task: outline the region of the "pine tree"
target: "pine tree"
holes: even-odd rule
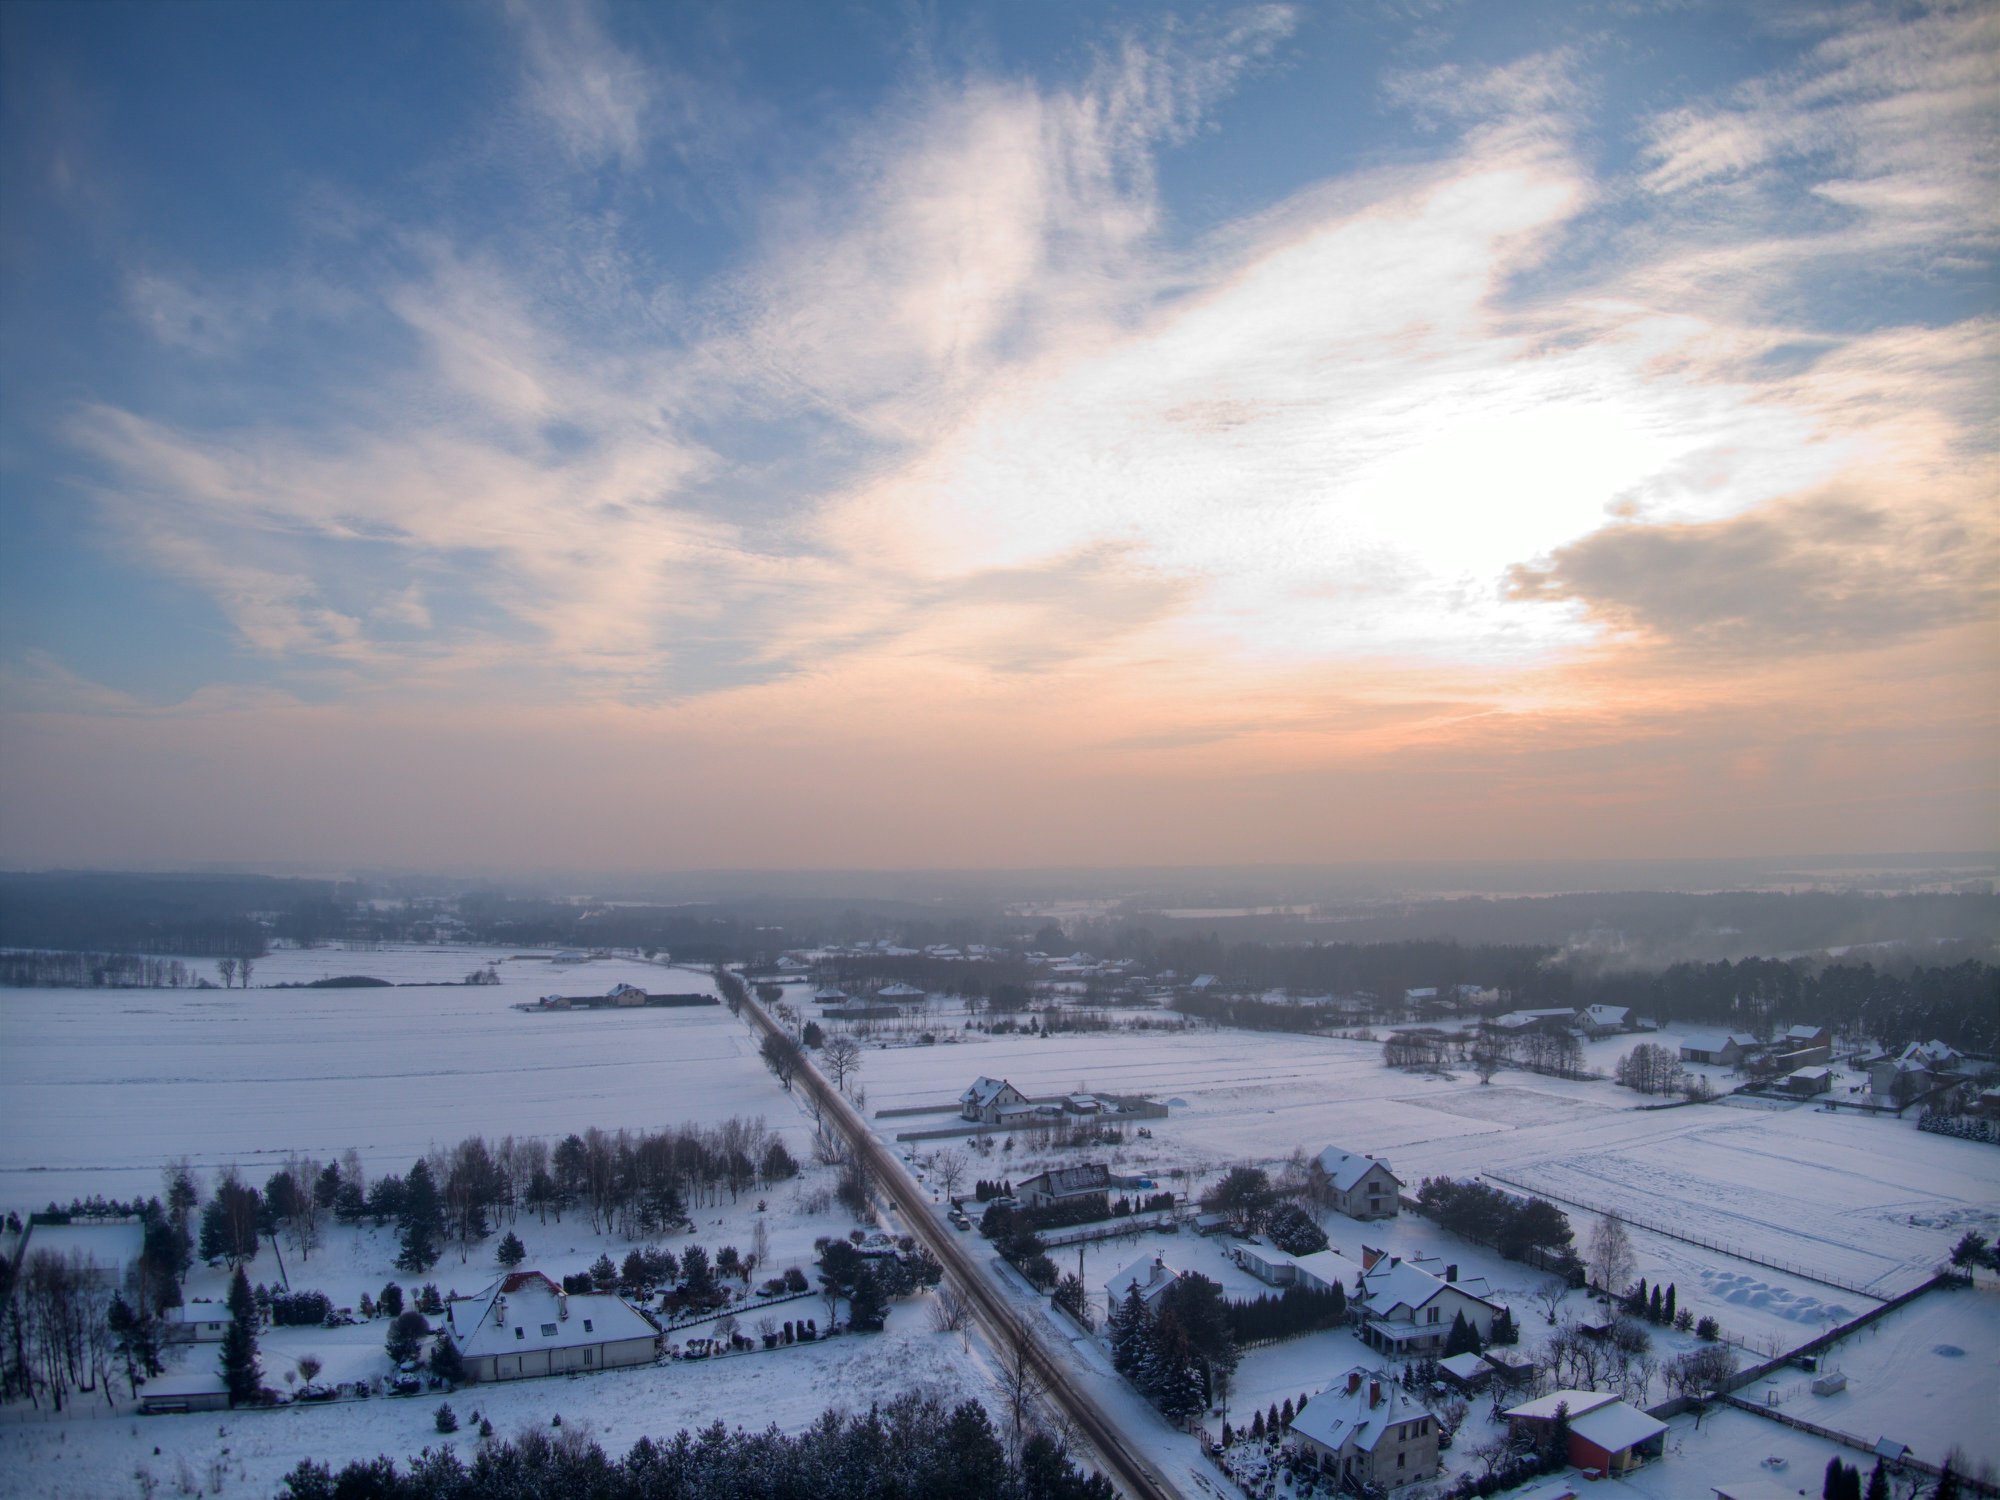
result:
[[[1824,1475],[1822,1490],[1822,1500],[1841,1500],[1844,1492],[1845,1464],[1836,1456],[1829,1458]]]
[[[1260,1441],[1264,1438],[1266,1431],[1264,1416],[1261,1410],[1255,1413],[1250,1431],[1250,1436],[1253,1441]]]
[[[239,1264],[232,1280],[228,1301],[232,1316],[230,1326],[223,1339],[220,1354],[221,1371],[232,1406],[254,1399],[261,1384],[261,1371],[258,1360],[255,1301],[246,1276]]]
[[[856,1274],[849,1299],[850,1326],[861,1331],[880,1331],[885,1323],[887,1307],[878,1279],[870,1267],[863,1265]]]
[[[1647,1284],[1642,1276],[1632,1289],[1626,1301],[1625,1310],[1633,1316],[1645,1316],[1647,1309]]]
[[[1147,1317],[1143,1301],[1135,1283],[1128,1287],[1126,1295],[1113,1311],[1110,1324],[1113,1366],[1130,1379],[1135,1379],[1144,1351]]]
[[[1942,1467],[1937,1485],[1932,1492],[1933,1500],[1960,1500],[1961,1488],[1958,1478],[1953,1469],[1951,1460],[1948,1455]]]
[[[1283,1427],[1289,1429],[1294,1417],[1294,1408],[1290,1399],[1286,1398],[1282,1406],[1280,1414],[1280,1420]]]
[[[411,1273],[425,1272],[441,1257],[444,1220],[442,1206],[427,1164],[420,1158],[413,1166],[405,1182],[405,1195],[400,1221],[401,1232],[400,1251],[395,1263],[398,1268]]]
[[[1871,1472],[1864,1500],[1892,1500],[1890,1484],[1882,1460],[1878,1458]]]
[[[1517,1344],[1519,1336],[1518,1329],[1513,1320],[1510,1307],[1503,1305],[1493,1322],[1490,1342],[1494,1345],[1503,1346]]]
[[[1656,1325],[1663,1322],[1663,1294],[1661,1288],[1656,1284],[1652,1289],[1647,1314],[1649,1321]]]
[[[1446,1357],[1467,1353],[1478,1354],[1482,1349],[1481,1339],[1475,1326],[1460,1311],[1455,1314],[1442,1351]]]
[[[1670,1283],[1667,1289],[1663,1309],[1664,1315],[1662,1321],[1666,1324],[1675,1324],[1678,1316],[1676,1304],[1676,1288],[1675,1284]]]
[[[503,1268],[511,1270],[519,1266],[526,1257],[526,1248],[514,1232],[509,1231],[497,1248],[496,1259]]]

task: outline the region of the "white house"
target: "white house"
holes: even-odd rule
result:
[[[183,1305],[169,1310],[164,1317],[163,1337],[168,1342],[187,1342],[192,1343],[219,1342],[225,1337],[233,1319],[227,1303],[202,1302]]]
[[[1355,1298],[1360,1337],[1373,1349],[1402,1358],[1441,1352],[1457,1316],[1462,1314],[1484,1341],[1490,1340],[1493,1323],[1501,1309],[1489,1299],[1487,1283],[1479,1278],[1459,1279],[1457,1266],[1377,1254],[1361,1277],[1361,1287]]]
[[[1000,1124],[1003,1110],[1028,1106],[1027,1097],[1005,1080],[980,1076],[960,1097],[961,1115],[964,1119],[989,1124]]]
[[[1362,1220],[1395,1217],[1399,1211],[1400,1183],[1385,1160],[1329,1146],[1316,1157],[1310,1169],[1323,1200],[1343,1214]]]
[[[1342,1481],[1392,1488],[1436,1476],[1439,1468],[1439,1434],[1435,1419],[1386,1373],[1357,1366],[1310,1399],[1292,1421],[1286,1441],[1294,1453]]]
[[[1359,1285],[1364,1267],[1333,1249],[1329,1248],[1293,1258],[1296,1284],[1310,1290],[1329,1291],[1338,1285],[1345,1294],[1354,1295]]]
[[[648,1317],[616,1295],[589,1293],[567,1294],[544,1273],[518,1271],[502,1277],[477,1296],[447,1301],[444,1330],[457,1348],[470,1380],[504,1380],[650,1363],[660,1351],[660,1332]]]
[[[1161,1257],[1155,1256],[1136,1261],[1106,1282],[1103,1288],[1108,1313],[1123,1303],[1129,1290],[1136,1285],[1142,1303],[1149,1311],[1157,1305],[1157,1299],[1181,1276],[1178,1271],[1168,1266]]]

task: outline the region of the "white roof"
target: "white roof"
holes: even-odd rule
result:
[[[1379,1166],[1394,1179],[1394,1175],[1387,1160],[1349,1152],[1337,1147],[1330,1146],[1318,1154],[1317,1163],[1335,1188],[1344,1192],[1349,1191],[1363,1179],[1371,1168]]]
[[[232,1315],[227,1303],[204,1302],[184,1305],[168,1310],[165,1316],[167,1321],[182,1323],[202,1323],[219,1322],[226,1323],[232,1321]]]
[[[1585,1008],[1585,1013],[1591,1020],[1605,1024],[1618,1024],[1623,1022],[1630,1012],[1630,1007],[1599,1004],[1593,1004]]]
[[[970,1102],[982,1107],[990,1103],[1003,1091],[1011,1087],[1006,1080],[980,1076],[961,1096],[961,1102]]]
[[[1573,1431],[1577,1417],[1618,1401],[1613,1393],[1572,1389],[1556,1391],[1503,1412],[1506,1418],[1552,1420],[1558,1406],[1567,1406]]]
[[[1340,1285],[1344,1291],[1352,1289],[1362,1269],[1359,1263],[1346,1257],[1336,1250],[1330,1248],[1300,1256],[1290,1258],[1301,1271],[1327,1286]]]
[[[1570,1421],[1570,1430],[1611,1454],[1619,1453],[1664,1432],[1667,1424],[1619,1400],[1606,1404]]]
[[[1737,1032],[1733,1033],[1698,1033],[1687,1036],[1681,1044],[1686,1048],[1702,1051],[1721,1051],[1732,1041],[1740,1047],[1754,1045],[1756,1040],[1753,1034]]]
[[[142,1397],[155,1398],[223,1394],[228,1390],[219,1370],[185,1369],[169,1372],[146,1381],[141,1388]]]
[[[1823,1065],[1798,1068],[1787,1077],[1815,1081],[1831,1076],[1832,1069]]]
[[[1488,1288],[1483,1279],[1450,1282],[1410,1261],[1384,1258],[1362,1276],[1369,1311],[1383,1316],[1399,1306],[1421,1308],[1448,1288],[1477,1301],[1485,1301]]]
[[[1350,1444],[1359,1451],[1371,1451],[1390,1426],[1421,1418],[1426,1412],[1385,1372],[1357,1367],[1309,1399],[1303,1412],[1293,1418],[1291,1430],[1338,1451]],[[1351,1393],[1347,1390],[1348,1374],[1360,1374],[1357,1390]],[[1369,1403],[1372,1383],[1379,1391],[1379,1402],[1371,1408]]]
[[[615,1294],[566,1294],[542,1272],[515,1272],[502,1277],[477,1296],[449,1302],[447,1328],[463,1357],[502,1354],[528,1349],[573,1348],[654,1336],[658,1329],[636,1309]]]
[[[1788,1028],[1785,1034],[1787,1039],[1807,1041],[1815,1041],[1823,1028],[1801,1024],[1797,1024]]]
[[[1462,1353],[1436,1361],[1439,1367],[1461,1380],[1470,1380],[1491,1372],[1492,1368],[1481,1355],[1469,1353]]]
[[[1158,1257],[1148,1257],[1135,1262],[1105,1283],[1104,1291],[1115,1301],[1123,1301],[1129,1288],[1137,1284],[1143,1301],[1149,1302],[1179,1278],[1180,1273],[1167,1265]]]

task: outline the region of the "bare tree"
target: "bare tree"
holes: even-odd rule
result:
[[[1018,1459],[1031,1411],[1045,1390],[1037,1368],[1032,1336],[1018,1325],[1012,1329],[999,1351],[999,1384],[1008,1415],[1013,1456]]]
[[[1607,1294],[1615,1297],[1623,1292],[1633,1273],[1634,1258],[1630,1242],[1621,1218],[1616,1213],[1606,1213],[1593,1230],[1588,1252],[1588,1263],[1594,1283]]]
[[[239,959],[238,970],[242,987],[249,988],[253,969],[253,960],[247,955]]]
[[[1531,1300],[1544,1310],[1549,1324],[1554,1325],[1557,1321],[1558,1308],[1571,1289],[1568,1279],[1560,1277],[1551,1277],[1530,1294]]]
[[[968,1164],[962,1153],[951,1150],[943,1150],[932,1156],[931,1169],[947,1199],[955,1196],[958,1185],[963,1181]]]
[[[217,964],[217,970],[223,980],[224,987],[227,988],[233,985],[237,969],[237,961],[232,955],[219,960]]]
[[[313,1189],[321,1170],[318,1162],[294,1152],[287,1157],[284,1167],[295,1187],[286,1230],[303,1263],[309,1261],[311,1252],[321,1244],[325,1210]]]
[[[848,1078],[860,1068],[862,1061],[862,1049],[852,1038],[844,1035],[833,1037],[821,1051],[821,1064],[839,1091],[845,1092]]]
[[[971,1308],[969,1300],[953,1282],[946,1280],[938,1286],[930,1314],[932,1325],[935,1331],[959,1333],[969,1349],[969,1338],[965,1337],[971,1323]]]

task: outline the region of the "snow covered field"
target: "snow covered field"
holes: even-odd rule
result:
[[[222,990],[0,990],[0,1204],[26,1209],[75,1195],[157,1193],[161,1161],[184,1153],[206,1169],[235,1161],[259,1183],[294,1148],[325,1160],[354,1145],[370,1169],[402,1171],[432,1143],[452,1143],[470,1133],[532,1135],[765,1114],[801,1157],[806,1137],[785,1095],[758,1059],[748,1031],[721,1006],[524,1014],[510,1005],[548,993],[599,994],[621,981],[660,991],[714,993],[709,974],[631,960],[599,960],[559,968],[539,959],[502,961],[499,986],[279,990],[264,985],[355,973],[402,981],[459,979],[497,954],[465,949],[404,948],[370,952],[320,949],[275,952],[257,963],[255,988]]]
[[[1005,1077],[1031,1096],[1085,1088],[1145,1094],[1174,1103],[1170,1119],[1152,1123],[1154,1140],[1129,1142],[1111,1158],[1125,1170],[1215,1169],[1243,1159],[1274,1165],[1298,1145],[1313,1153],[1328,1144],[1388,1157],[1411,1192],[1424,1175],[1485,1175],[1588,1205],[1611,1206],[1679,1233],[1784,1264],[1790,1271],[1729,1260],[1660,1235],[1634,1234],[1645,1276],[1648,1256],[1685,1290],[1709,1270],[1715,1297],[1740,1311],[1739,1321],[1780,1334],[1829,1320],[1828,1309],[1862,1310],[1867,1300],[1803,1279],[1816,1273],[1887,1297],[1922,1280],[1966,1226],[2000,1231],[2000,1156],[1990,1146],[1921,1134],[1911,1122],[1832,1114],[1811,1106],[1645,1108],[1652,1100],[1602,1081],[1568,1081],[1506,1070],[1485,1087],[1471,1074],[1429,1079],[1382,1067],[1377,1045],[1324,1038],[1199,1031],[1195,1033],[973,1036],[965,1045],[871,1050],[861,1071],[873,1110],[949,1102],[978,1074]],[[880,1119],[876,1128],[885,1135],[936,1121]],[[1035,1165],[995,1156],[1017,1182]],[[1593,1217],[1564,1203],[1582,1238]]]

